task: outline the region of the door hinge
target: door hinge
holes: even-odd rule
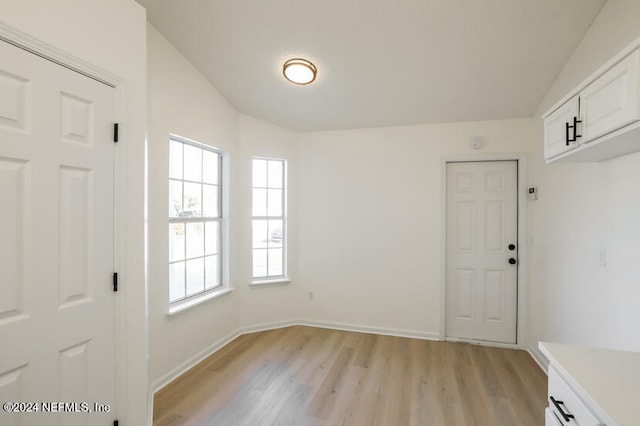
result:
[[[118,273],[116,272],[117,273],[113,273],[113,291],[116,292],[118,291]]]
[[[114,123],[113,139],[114,143],[117,143],[119,140],[119,123]]]

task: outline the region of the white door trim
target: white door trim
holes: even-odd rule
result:
[[[111,87],[115,90],[115,115],[117,122],[121,122],[125,112],[125,96],[127,84],[126,80],[112,73],[20,31],[0,22],[0,40],[4,41],[38,56]],[[128,317],[126,304],[123,300],[125,291],[121,291],[120,297],[114,297],[114,311],[115,321],[114,325],[115,363],[115,392],[114,399],[116,406],[111,408],[115,418],[122,417],[127,407],[127,367],[129,361],[127,341],[135,341],[136,337],[132,337],[127,334],[130,328],[126,327]],[[126,248],[124,244],[125,228],[124,214],[127,210],[127,198],[124,190],[126,174],[127,156],[125,149],[119,149],[117,144],[115,148],[114,184],[114,271],[125,271],[127,267],[126,260]],[[125,143],[126,132],[120,132],[120,143]]]
[[[101,68],[89,63],[66,52],[41,41],[27,34],[12,28],[0,22],[0,39],[8,43],[41,57],[57,64],[86,76],[116,89],[123,84],[125,80]]]
[[[518,208],[518,265],[517,338],[515,347],[525,348],[526,342],[527,297],[528,291],[527,272],[527,255],[528,240],[526,232],[526,213],[527,163],[525,154],[513,153],[488,153],[486,154],[474,154],[452,155],[443,156],[441,162],[441,226],[440,251],[441,255],[440,264],[440,308],[441,313],[440,318],[439,336],[440,340],[446,340],[446,240],[447,236],[446,232],[447,216],[446,205],[447,173],[446,169],[447,163],[456,162],[502,161],[509,160],[518,161],[518,198],[517,202]]]

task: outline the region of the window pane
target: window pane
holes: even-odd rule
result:
[[[207,222],[205,225],[205,255],[219,254],[219,222]]]
[[[266,248],[268,243],[268,228],[266,220],[253,220],[253,241],[252,248]]]
[[[169,217],[179,217],[179,215],[182,210],[182,200],[183,202],[182,193],[182,181],[169,180]]]
[[[195,183],[190,183],[184,182],[184,202],[183,209],[178,216],[182,217],[200,217],[202,214],[202,185]]]
[[[179,142],[174,141],[170,141],[170,157],[169,176],[170,178],[181,179],[183,178],[182,174],[183,166],[183,144]]]
[[[269,247],[282,247],[283,243],[284,234],[283,233],[283,220],[270,220],[268,225],[269,231],[268,229],[269,241]]]
[[[219,154],[207,150],[203,150],[203,182],[211,184],[218,184],[218,174]]]
[[[169,261],[171,262],[185,259],[185,223],[173,223],[169,225]]]
[[[210,185],[203,185],[203,215],[206,217],[219,217],[218,204],[218,186]]]
[[[216,287],[220,285],[219,272],[219,256],[209,256],[205,258],[205,288],[208,289]]]
[[[185,262],[177,262],[179,263],[170,264],[169,267],[169,296],[170,302],[180,299],[185,297]]]
[[[257,189],[253,188],[253,216],[267,216],[267,189]]]
[[[204,223],[200,222],[196,223],[187,223],[186,230],[186,258],[192,258],[202,256],[204,255]]]
[[[187,296],[189,296],[204,291],[204,261],[203,257],[202,258],[186,261],[186,280]]]
[[[197,295],[207,290],[221,285],[222,256],[221,237],[221,223],[222,215],[220,202],[221,186],[220,178],[221,154],[176,140],[170,140],[169,153],[169,197],[168,204],[169,218],[173,221],[181,219],[181,223],[169,223],[170,295],[170,302],[177,302],[187,297]],[[266,210],[266,193],[262,209]]]
[[[283,276],[283,264],[282,249],[268,249],[268,272],[269,276]]]
[[[262,277],[267,277],[267,251],[262,249],[253,249],[253,277],[257,278]]]
[[[190,145],[184,144],[184,179],[187,180],[202,182],[202,149],[194,147]]]
[[[252,186],[257,187],[267,188],[267,160],[253,159],[252,178],[253,181]]]
[[[268,161],[268,188],[283,188],[283,161]]]
[[[268,189],[268,205],[267,214],[270,216],[282,216],[283,214],[282,208],[283,198],[283,191],[280,189]]]

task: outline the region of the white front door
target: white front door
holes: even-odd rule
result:
[[[0,412],[0,425],[111,425],[114,418],[114,295],[112,285],[113,263],[114,147],[112,132],[115,114],[115,96],[114,89],[0,40],[0,402],[27,404],[6,406]],[[39,410],[20,414],[7,413],[6,408],[20,411]],[[104,412],[83,413],[98,408]]]
[[[493,161],[488,162],[469,162],[447,163],[446,270],[446,337],[516,344],[517,301],[517,161]]]

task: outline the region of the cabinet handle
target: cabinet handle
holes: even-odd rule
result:
[[[565,124],[565,128],[566,144],[568,147],[570,142],[576,142],[578,137],[582,137],[582,135],[578,135],[577,130],[577,125],[578,123],[582,123],[582,121],[577,119],[577,116],[573,116],[573,125],[570,125],[568,121]],[[573,129],[573,137],[570,136],[570,129]]]
[[[579,135],[578,132],[578,123],[582,123],[582,120],[578,120],[577,117],[574,116],[573,121],[574,136],[573,141],[576,141],[576,139],[582,137],[582,135]]]
[[[566,413],[565,412],[562,408],[561,405],[565,405],[563,401],[556,400],[553,396],[548,397],[559,412],[565,421],[565,422],[569,422],[571,418],[575,418],[574,415]]]

